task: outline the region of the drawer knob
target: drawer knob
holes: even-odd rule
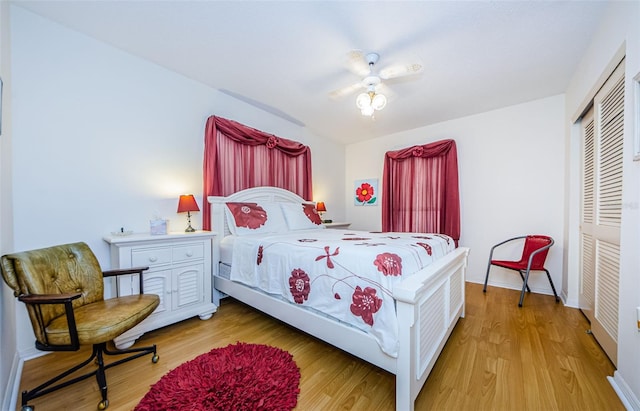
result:
[[[190,250],[186,252],[186,256],[188,257],[192,257],[193,256],[193,252],[194,251]]]
[[[155,262],[159,259],[155,256],[151,256],[150,258],[149,256],[149,261],[151,262]]]

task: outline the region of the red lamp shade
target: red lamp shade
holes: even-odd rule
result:
[[[316,210],[319,212],[326,212],[327,210],[324,202],[317,202],[316,205]]]
[[[179,202],[177,212],[179,213],[183,212],[200,211],[194,196],[190,194],[191,195],[180,195]]]

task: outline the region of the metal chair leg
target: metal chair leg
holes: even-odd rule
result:
[[[545,272],[552,288],[552,290],[554,294],[556,302],[559,302],[559,298],[558,296],[552,280],[549,271],[546,269],[544,269]]]
[[[530,271],[531,270],[527,270],[525,275],[524,278],[524,282],[520,297],[519,303],[518,306],[522,308],[525,293],[526,292],[524,291],[528,289],[528,279]]]
[[[483,292],[486,292],[487,285],[488,281],[489,273],[491,266],[491,261],[490,259],[487,268],[487,270],[484,283]]]
[[[523,282],[525,282],[527,292],[529,292],[530,294],[531,291],[528,285],[527,283],[526,285],[525,278],[522,271],[518,271],[520,275]]]

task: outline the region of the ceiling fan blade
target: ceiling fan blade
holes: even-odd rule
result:
[[[366,60],[365,54],[359,50],[353,50],[348,53],[347,58],[347,66],[350,71],[359,76],[365,76],[369,74],[370,70],[369,66]]]
[[[412,64],[398,65],[391,66],[381,70],[379,74],[382,79],[390,79],[410,75],[419,74],[423,69],[423,65],[416,63]]]
[[[334,99],[340,98],[350,94],[362,88],[363,86],[361,82],[358,82],[348,86],[335,90],[331,91],[329,94],[330,97]]]

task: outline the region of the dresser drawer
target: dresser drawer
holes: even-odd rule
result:
[[[173,246],[173,262],[175,263],[198,259],[202,259],[204,255],[204,245],[201,243],[197,243],[193,244],[189,244],[181,246]]]
[[[155,248],[136,250],[132,250],[132,266],[151,266],[163,264],[170,264],[172,257],[172,249],[169,247],[163,247],[161,248]]]

